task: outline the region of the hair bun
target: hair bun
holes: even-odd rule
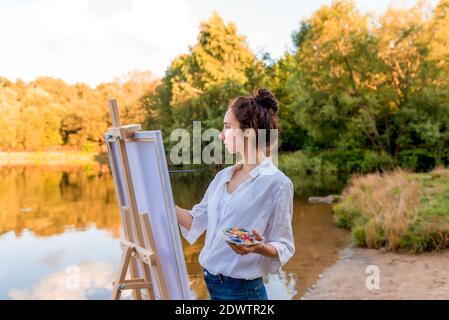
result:
[[[253,98],[263,107],[272,110],[276,114],[279,110],[279,103],[278,101],[272,93],[268,89],[264,88],[255,88],[253,92]]]

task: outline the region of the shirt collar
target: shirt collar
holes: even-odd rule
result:
[[[261,173],[268,170],[268,169],[272,168],[273,165],[271,156],[270,156],[266,158],[261,162],[254,168],[249,172],[249,176],[253,179],[255,178]],[[227,177],[227,182],[229,182],[235,170],[240,167],[243,163],[243,160],[241,160],[234,164],[229,172],[228,179]]]

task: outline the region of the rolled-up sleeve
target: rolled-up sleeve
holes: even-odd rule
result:
[[[281,267],[295,254],[295,248],[292,228],[293,206],[293,194],[294,196],[293,184],[289,178],[287,181],[281,184],[278,193],[278,195],[273,214],[266,228],[265,235],[266,243],[272,245],[277,250],[278,258],[267,257],[267,262],[269,265],[268,270],[273,273],[279,272]]]
[[[196,241],[207,228],[207,212],[210,190],[212,189],[212,185],[214,181],[212,181],[209,185],[201,202],[193,206],[189,212],[193,218],[192,223],[190,230],[187,229],[180,224],[179,224],[183,237],[191,244],[195,243]]]

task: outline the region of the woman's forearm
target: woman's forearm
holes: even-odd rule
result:
[[[181,208],[176,205],[175,204],[177,219],[178,219],[178,223],[188,230],[190,230],[192,224],[193,218],[190,214],[187,209]]]
[[[255,252],[261,255],[269,257],[276,258],[279,256],[275,247],[269,244],[264,244],[259,247],[259,248],[255,250]]]

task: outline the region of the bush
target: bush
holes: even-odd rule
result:
[[[362,150],[358,149],[342,150],[336,149],[338,150],[331,150],[323,151],[321,154],[322,160],[334,164],[338,169],[338,171],[347,172],[361,172],[361,163],[363,162],[364,154]]]
[[[333,206],[334,216],[337,225],[350,230],[354,245],[362,247],[375,248],[385,247],[392,250],[403,249],[413,253],[418,253],[433,250],[441,250],[449,247],[449,169],[438,168],[429,173],[409,173],[401,169],[383,174],[377,173],[364,176],[354,175],[350,184],[344,191],[341,197],[342,201]]]
[[[360,247],[367,247],[366,240],[366,234],[365,229],[362,225],[358,225],[353,228],[351,234],[352,240],[355,246]]]
[[[304,197],[319,194],[340,192],[346,183],[346,179],[339,176],[335,165],[329,162],[324,160],[319,156],[315,156],[310,153],[302,151],[297,151],[295,152],[279,154],[279,167],[286,175],[290,177],[294,185],[296,194]]]
[[[380,154],[376,152],[372,151],[366,151],[360,165],[362,172],[368,173],[368,172],[392,170],[396,165],[395,160],[387,153],[382,151]]]
[[[348,205],[349,201],[344,201],[334,205],[333,210],[335,214],[334,217],[336,223],[338,227],[343,228],[349,230],[355,226],[356,224],[355,220],[360,217],[362,217],[361,213],[355,208]]]
[[[411,150],[404,150],[398,154],[398,159],[400,167],[410,169],[417,172],[427,172],[435,168],[437,162],[436,158],[434,154],[428,151],[421,149],[415,149]]]

